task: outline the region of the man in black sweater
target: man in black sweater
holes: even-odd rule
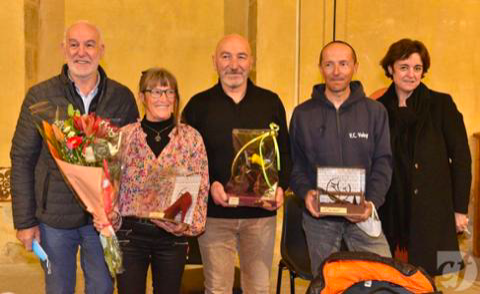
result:
[[[269,293],[269,279],[273,256],[273,249],[275,237],[276,210],[283,204],[283,194],[288,184],[288,177],[291,166],[285,110],[281,101],[275,93],[256,86],[248,78],[253,62],[250,47],[246,39],[238,35],[227,35],[218,43],[213,59],[220,80],[215,86],[192,97],[184,109],[183,119],[201,133],[207,150],[211,188],[208,203],[206,232],[198,238],[204,267],[206,293],[224,293],[231,292],[234,278],[235,253],[238,249],[242,279],[242,289],[244,293]],[[280,127],[277,140],[280,148],[281,168],[279,175],[279,186],[276,191],[276,207],[269,209],[246,207],[233,207],[228,204],[228,198],[224,188],[230,178],[230,168],[235,155],[232,142],[232,129],[267,129],[272,121]]]

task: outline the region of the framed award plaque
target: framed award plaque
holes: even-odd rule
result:
[[[318,191],[317,198],[317,210],[323,216],[346,216],[362,214],[364,210],[363,206],[365,190],[365,169],[361,168],[348,168],[326,167],[317,167],[317,187]]]

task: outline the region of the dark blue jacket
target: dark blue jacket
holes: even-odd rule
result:
[[[378,209],[383,203],[390,184],[392,172],[392,158],[387,113],[382,104],[366,97],[360,82],[356,81],[350,83],[351,94],[337,111],[334,106],[325,96],[325,84],[316,85],[313,89],[312,98],[306,101],[295,108],[290,125],[290,133],[293,167],[290,184],[295,194],[303,198],[309,190],[316,188],[316,173],[317,167],[361,167],[366,169],[366,199],[373,202]]]

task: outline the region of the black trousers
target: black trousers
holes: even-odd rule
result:
[[[148,268],[151,264],[153,289],[155,294],[174,294],[179,292],[186,259],[188,244],[185,237],[178,237],[165,231],[149,221],[126,217],[123,221],[122,227],[117,233],[123,254],[123,259],[124,273],[117,275],[117,288],[119,294],[137,294],[146,293],[146,280]]]

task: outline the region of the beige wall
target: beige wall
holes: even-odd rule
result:
[[[438,91],[450,93],[453,97],[458,107],[463,114],[469,135],[480,130],[480,116],[476,115],[480,110],[478,84],[478,79],[480,75],[480,56],[473,50],[480,47],[480,22],[478,15],[480,8],[480,1],[464,0],[443,0],[427,1],[405,0],[400,2],[396,1],[367,1],[376,5],[367,8],[364,1],[358,0],[340,1],[338,25],[338,37],[351,43],[358,51],[360,65],[357,78],[364,82],[366,92],[370,93],[381,87],[387,86],[390,82],[384,75],[378,63],[386,52],[390,44],[402,38],[406,37],[420,40],[424,42],[431,55],[431,67],[424,80],[427,86]]]
[[[368,95],[379,88],[388,86],[390,82],[383,74],[382,70],[378,64],[391,43],[405,37],[422,40],[430,51],[432,62],[431,68],[424,81],[427,85],[433,89],[451,94],[464,116],[469,135],[480,130],[480,116],[474,114],[480,110],[477,80],[480,75],[480,56],[473,51],[480,43],[477,37],[480,33],[480,21],[476,14],[480,9],[480,1],[464,0],[453,1],[445,0],[418,1],[414,0],[395,1],[375,0],[366,1],[360,0],[338,0],[337,5],[337,26],[336,33],[337,39],[345,40],[353,45],[357,52],[360,65],[356,78],[362,81]],[[319,51],[324,44],[332,40],[333,1],[302,0],[300,84],[300,100],[305,100],[310,96],[312,84],[321,81],[317,66]],[[276,56],[277,52],[272,52],[271,56]]]
[[[0,44],[0,89],[2,89],[1,99],[2,105],[0,109],[0,166],[10,166],[9,154],[11,141],[13,133],[24,92],[25,82],[25,59],[24,24],[24,18],[23,1],[2,1],[0,5],[0,17],[2,24],[0,27],[0,34],[3,40]]]
[[[0,109],[0,166],[10,166],[10,161],[9,157],[10,145],[20,106],[24,94],[25,80],[25,56],[24,52],[25,48],[24,35],[24,10],[22,1],[2,1],[0,5],[0,18],[2,21],[0,28],[0,34],[3,40],[0,44],[0,78],[1,100],[2,106]],[[0,264],[12,262],[10,252],[16,248],[10,245],[15,239],[12,229],[11,212],[11,205],[8,203],[0,203]]]
[[[282,99],[287,110],[292,109],[294,100],[295,64],[295,10],[296,6],[295,1],[287,0],[265,0],[258,1],[257,38],[257,58],[256,62],[257,80],[257,84],[265,88],[270,89],[277,93]]]
[[[39,25],[38,48],[38,74],[37,72],[38,81],[42,81],[60,73],[60,70],[64,60],[61,45],[64,35],[64,25],[65,21],[64,16],[64,0],[49,0],[47,1],[41,1],[41,4],[39,8]]]
[[[432,62],[431,68],[424,81],[430,87],[435,90],[450,93],[463,114],[469,135],[480,130],[480,116],[474,114],[480,110],[477,81],[480,76],[480,56],[472,50],[480,46],[480,21],[476,15],[480,8],[480,1],[466,0],[432,0],[428,1],[406,0],[402,1],[368,0],[338,0],[337,5],[337,17],[336,38],[345,40],[353,45],[357,52],[360,65],[356,78],[363,82],[367,95],[380,88],[389,86],[390,82],[384,75],[379,63],[391,43],[405,37],[422,40],[430,51]],[[295,62],[295,1],[283,1],[266,0],[258,2],[257,75],[259,84],[278,92],[283,99],[289,113],[295,104],[294,78]],[[301,0],[299,86],[299,98],[300,102],[310,97],[312,86],[322,80],[317,67],[319,52],[323,45],[332,40],[333,30],[333,1]]]
[[[65,0],[65,22],[67,26],[79,19],[86,19],[96,24],[101,28],[106,46],[105,56],[101,64],[109,76],[125,84],[136,94],[138,88],[137,84],[140,77],[140,72],[152,66],[160,66],[169,69],[178,79],[182,105],[195,93],[214,83],[216,79],[211,60],[211,56],[217,41],[224,33],[224,6],[223,1],[211,1],[207,2],[192,0],[166,1],[151,0],[103,1],[90,0],[86,1]]]

